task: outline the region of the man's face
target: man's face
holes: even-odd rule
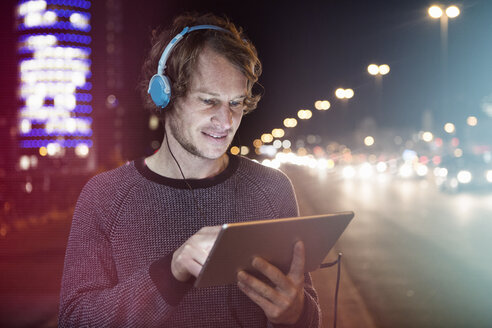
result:
[[[240,123],[243,114],[244,102],[247,92],[247,78],[224,57],[205,46],[198,59],[196,68],[191,77],[191,84],[187,95],[176,100],[174,108],[166,115],[166,120],[169,124],[171,134],[178,142],[184,151],[199,157],[209,159],[216,159],[222,156],[227,150]]]

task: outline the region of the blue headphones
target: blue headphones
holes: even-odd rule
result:
[[[181,39],[188,33],[197,30],[210,29],[232,33],[228,30],[214,25],[198,25],[191,27],[186,27],[178,34],[174,37],[166,47],[159,61],[157,73],[151,79],[149,83],[148,93],[149,93],[154,103],[161,108],[165,108],[169,104],[171,97],[171,86],[168,78],[164,74],[167,60],[169,57],[172,50]]]

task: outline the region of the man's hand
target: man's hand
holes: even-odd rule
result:
[[[251,265],[273,282],[276,286],[272,287],[250,275],[243,271],[238,272],[238,287],[254,302],[262,308],[269,321],[273,323],[286,324],[295,324],[303,312],[304,298],[304,277],[305,251],[303,242],[299,241],[294,245],[293,258],[289,272],[286,276],[276,267],[259,257],[255,257]]]
[[[171,264],[171,270],[175,278],[180,281],[185,282],[192,276],[197,277],[200,272],[203,265],[206,260],[211,249],[214,244],[219,232],[221,228],[220,226],[215,226],[213,227],[205,227],[201,229],[187,240],[183,245],[174,252]]]

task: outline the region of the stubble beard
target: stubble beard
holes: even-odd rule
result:
[[[225,151],[215,158],[215,157],[208,156],[201,151],[189,140],[187,140],[185,136],[179,131],[183,130],[177,125],[174,119],[169,119],[170,132],[174,138],[181,146],[185,150],[189,153],[197,157],[205,159],[216,159],[222,156],[225,152]],[[229,148],[231,141],[226,148],[227,149]]]

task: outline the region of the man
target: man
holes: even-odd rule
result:
[[[259,97],[252,94],[252,87],[260,75],[261,67],[254,47],[230,21],[210,15],[184,15],[177,18],[170,30],[155,35],[149,58],[144,65],[144,76],[154,74],[161,55],[170,52],[159,66],[171,85],[168,105],[152,105],[152,109],[162,118],[165,133],[160,149],[154,154],[92,178],[83,189],[76,207],[66,254],[62,285],[59,326],[190,327],[273,327],[277,326],[318,327],[320,323],[320,312],[316,295],[309,275],[304,274],[304,248],[301,242],[295,244],[290,272],[285,274],[261,258],[254,258],[253,266],[271,281],[266,283],[244,272],[238,273],[238,284],[198,289],[192,287],[223,223],[297,216],[298,212],[295,196],[290,181],[279,171],[264,167],[244,158],[225,154],[244,114],[255,108]],[[151,82],[146,100],[156,99]]]

